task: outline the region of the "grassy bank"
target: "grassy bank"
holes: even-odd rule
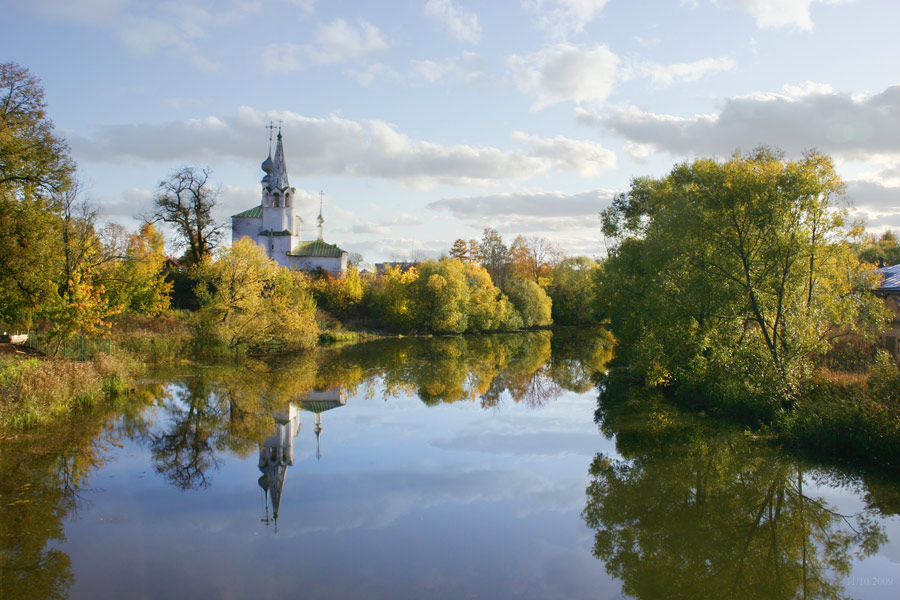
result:
[[[0,435],[10,432],[59,420],[71,413],[106,402],[117,402],[127,394],[133,366],[126,357],[101,354],[91,361],[79,362],[40,356],[25,356],[14,354],[3,354],[0,358]]]

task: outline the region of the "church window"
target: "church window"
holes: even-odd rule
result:
[[[278,207],[280,206],[280,202],[279,197],[280,196],[276,195],[274,197],[274,207]]]

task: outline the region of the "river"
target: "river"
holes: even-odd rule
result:
[[[897,482],[793,456],[734,426],[702,415],[681,413],[663,396],[631,388],[618,377],[603,375],[613,350],[602,333],[560,331],[505,335],[386,340],[277,360],[162,370],[139,384],[124,409],[97,412],[0,442],[0,598],[375,598],[896,598],[900,592],[900,486]]]

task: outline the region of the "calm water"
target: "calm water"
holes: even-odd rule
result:
[[[79,422],[0,442],[0,598],[552,598],[897,598],[900,593],[900,488],[894,483],[803,462],[712,419],[680,414],[661,398],[629,388],[615,378],[600,378],[611,350],[593,335],[545,333],[378,342],[286,361],[163,373],[140,387],[126,413],[88,416]]]

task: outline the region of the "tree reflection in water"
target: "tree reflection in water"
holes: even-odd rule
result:
[[[593,553],[606,564],[607,572],[622,581],[624,594],[637,598],[842,598],[842,581],[849,573],[853,556],[863,557],[876,551],[887,539],[875,519],[877,511],[871,507],[856,515],[841,515],[820,498],[807,495],[808,482],[825,473],[805,473],[802,464],[719,422],[682,415],[660,394],[630,386],[623,378],[613,375],[603,380],[596,418],[607,436],[615,435],[621,460],[598,454],[592,463],[583,520],[596,531]]]
[[[64,520],[76,512],[82,501],[79,493],[88,483],[88,477],[95,468],[103,464],[105,453],[109,446],[118,444],[111,427],[104,425],[109,415],[100,413],[55,426],[46,426],[2,440],[0,447],[0,596],[5,600],[44,598],[65,598],[74,579],[70,557],[57,547],[65,541]]]

